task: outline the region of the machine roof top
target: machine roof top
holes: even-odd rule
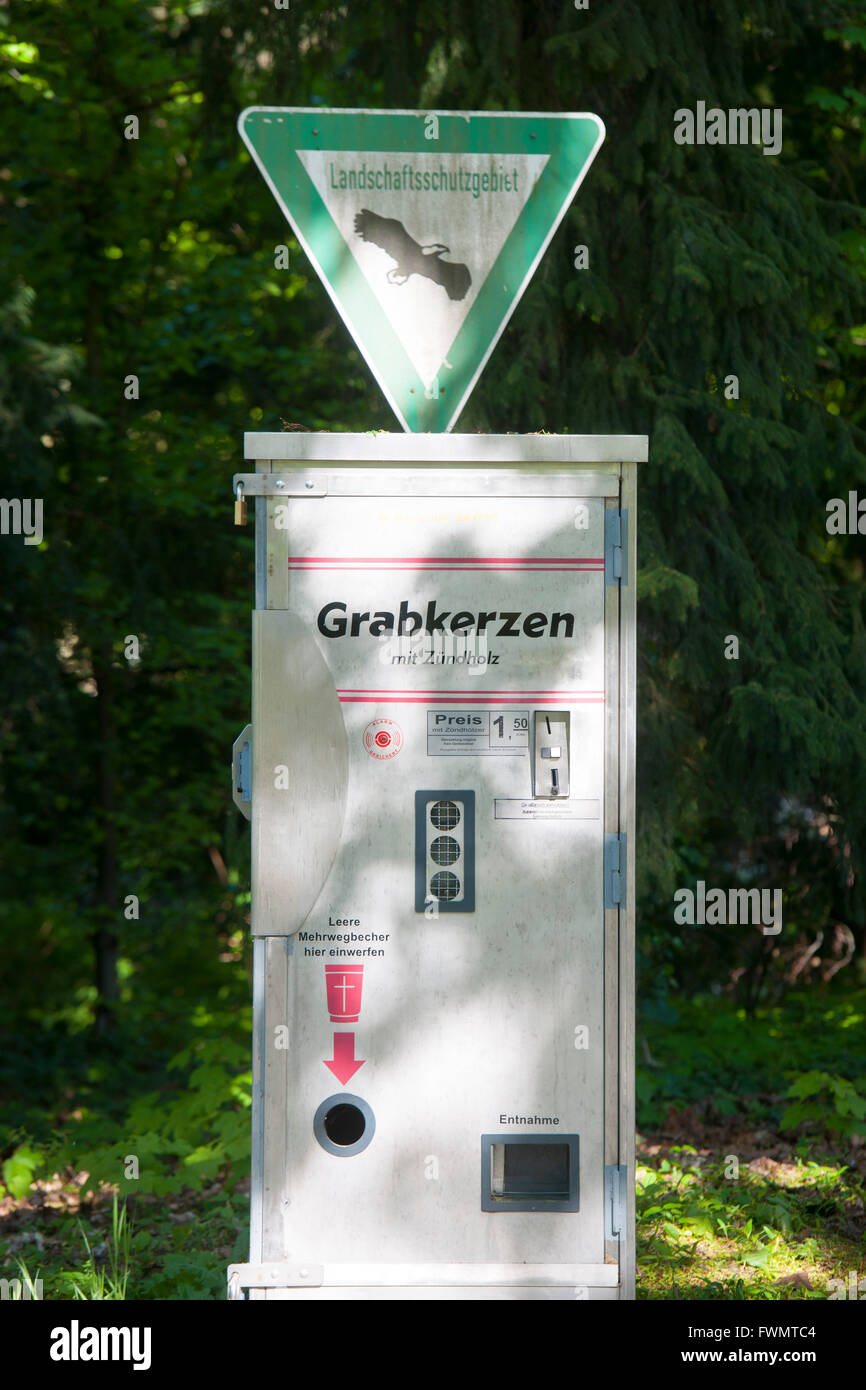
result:
[[[245,433],[244,438],[244,456],[245,460],[314,461],[357,463],[552,463],[606,463],[610,464],[646,462],[648,457],[648,435],[570,434],[483,434],[380,432],[363,433],[284,431]]]

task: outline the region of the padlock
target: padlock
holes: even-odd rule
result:
[[[242,526],[246,524],[247,516],[246,500],[243,494],[243,483],[238,483],[236,491],[236,499],[234,507],[234,524],[237,526]]]

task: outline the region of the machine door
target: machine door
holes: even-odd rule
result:
[[[290,939],[264,1036],[285,1023],[289,1043],[278,1059],[286,1120],[273,1120],[265,1143],[265,1258],[413,1266],[604,1266],[605,921],[603,861],[606,769],[606,608],[618,591],[605,583],[605,498],[556,496],[400,497],[329,496],[288,502],[288,610],[256,612],[254,658],[253,931]]]

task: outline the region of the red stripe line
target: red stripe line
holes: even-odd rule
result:
[[[584,564],[597,559],[599,564],[606,563],[602,556],[588,556],[583,559],[576,555],[545,555],[534,557],[528,557],[517,555],[378,555],[293,555],[288,557],[291,564],[293,559],[303,564],[317,564],[327,559],[329,563],[338,560],[385,560],[390,564],[399,560],[406,563],[413,563],[423,559],[433,563],[437,560],[458,560],[464,564],[484,564],[490,562],[494,564],[545,564],[552,560],[563,563]]]
[[[288,564],[300,567],[313,565],[320,568],[367,566],[373,568],[411,568],[423,565],[435,568],[453,566],[465,568],[467,563],[456,557],[444,557],[440,560],[394,561],[336,559],[329,561],[314,562],[290,558]],[[534,568],[545,568],[552,565],[571,567],[590,565],[603,565],[603,559],[574,560],[552,557],[548,560],[535,564]],[[473,563],[485,566],[501,566],[511,568],[521,568],[523,563],[506,557],[501,560],[481,560]]]
[[[393,696],[377,695],[373,696],[361,695],[359,696],[338,696],[340,702],[395,703],[431,703],[436,701],[438,697],[424,696]],[[520,696],[508,698],[504,697],[476,696],[478,697],[462,697],[460,704],[475,703],[491,705],[511,703],[518,704],[525,703],[525,697]],[[604,703],[604,696],[568,697],[572,703]],[[455,703],[450,698],[446,703]]]
[[[606,691],[477,691],[414,691],[408,692],[389,685],[338,685],[336,692],[340,695],[439,695],[442,699],[451,698],[459,699],[464,695],[588,695],[603,695]]]
[[[472,571],[466,564],[293,564],[289,561],[289,570],[310,570],[310,574],[327,574],[334,570],[352,570],[357,574],[410,574],[422,570],[452,570],[459,574],[474,574],[484,570],[486,574],[601,574],[606,567],[602,564],[535,564],[530,571],[521,564],[477,564]]]

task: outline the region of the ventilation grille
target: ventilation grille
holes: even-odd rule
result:
[[[466,912],[475,910],[474,893],[475,846],[474,841],[474,792],[450,790],[442,791],[416,791],[416,911],[435,918],[441,912]]]

